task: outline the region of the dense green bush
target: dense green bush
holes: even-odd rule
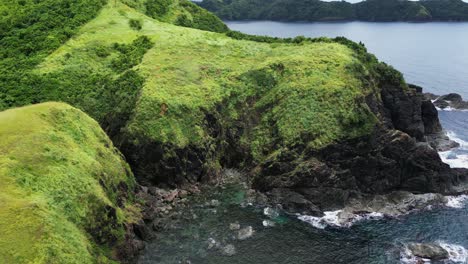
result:
[[[146,11],[148,15],[155,18],[164,16],[165,15],[169,12],[171,3],[171,0],[147,0],[145,3]]]
[[[78,28],[85,23],[94,18],[107,1],[103,0],[65,0],[61,1],[51,0],[38,1],[34,0],[23,0],[21,1],[5,1],[0,6],[0,39],[0,60],[0,110],[13,106],[23,105],[38,102],[41,87],[36,86],[35,78],[30,72],[40,61],[74,35]]]
[[[224,32],[228,31],[228,27],[215,15],[210,12],[187,0],[182,0],[174,2],[170,0],[147,0],[143,3],[145,7],[143,11],[149,16],[164,22],[172,23],[181,26],[216,32]],[[133,4],[137,9],[137,5]]]
[[[188,22],[189,18],[187,15],[183,14],[178,17],[176,24],[182,26],[190,27],[203,30],[217,32],[226,32],[228,29],[226,25],[217,17],[213,14],[200,7],[193,3],[188,1],[181,1],[180,6],[191,15],[192,19],[191,18],[191,23]]]
[[[131,19],[129,21],[129,26],[133,29],[137,30],[141,30],[142,28],[142,24],[141,20]]]
[[[130,44],[121,44],[115,43],[113,48],[120,53],[119,54],[118,57],[111,62],[111,66],[114,70],[118,72],[122,72],[133,67],[140,63],[143,57],[147,50],[151,48],[153,44],[149,38],[145,36],[141,36],[136,39]]]

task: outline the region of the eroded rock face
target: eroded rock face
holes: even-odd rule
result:
[[[398,189],[414,193],[459,193],[461,188],[454,188],[466,181],[468,171],[463,169],[455,170],[442,162],[436,150],[444,150],[458,146],[444,135],[438,117],[437,111],[429,100],[424,99],[419,87],[411,86],[406,90],[394,85],[385,84],[382,88],[381,105],[376,98],[367,102],[371,108],[383,119],[383,126],[376,128],[375,132],[368,136],[331,145],[321,150],[310,151],[298,148],[285,150],[262,163],[254,181],[254,188],[267,192],[272,202],[282,204],[286,210],[315,215],[322,211],[336,210],[344,207],[349,200],[368,194],[385,194]]]

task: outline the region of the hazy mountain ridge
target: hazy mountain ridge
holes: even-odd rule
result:
[[[223,19],[228,20],[263,20],[286,21],[369,21],[378,22],[401,21],[468,21],[468,4],[460,0],[424,0],[420,1],[394,0],[368,0],[353,4],[343,1],[326,2],[318,0],[276,0],[272,1],[258,0],[205,0],[197,4],[213,12]]]

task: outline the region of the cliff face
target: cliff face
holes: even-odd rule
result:
[[[269,194],[272,201],[283,204],[284,209],[294,212],[313,214],[325,210],[334,210],[343,208],[350,199],[376,194],[384,194],[399,190],[403,190],[415,193],[457,193],[461,190],[453,187],[465,183],[468,179],[468,171],[464,169],[452,169],[442,162],[437,152],[438,147],[447,143],[445,138],[441,142],[439,137],[444,137],[435,108],[429,100],[424,100],[420,87],[411,86],[405,89],[399,82],[383,77],[379,82],[380,92],[369,97],[367,103],[382,122],[372,133],[364,137],[332,144],[318,151],[311,151],[300,149],[291,149],[263,163],[259,166],[254,183],[255,187]]]
[[[467,170],[452,170],[441,161],[435,149],[449,147],[451,143],[444,139],[434,104],[422,97],[421,88],[407,85],[399,72],[380,62],[361,45],[342,38],[288,39],[248,36],[238,32],[216,33],[177,26],[160,21],[175,23],[185,14],[184,25],[205,29],[212,21],[220,31],[224,31],[218,20],[199,18],[203,11],[183,2],[167,5],[166,1],[130,1],[112,2],[68,1],[62,6],[56,1],[35,2],[45,12],[53,6],[68,27],[62,31],[56,19],[46,33],[35,28],[22,29],[19,22],[9,25],[8,19],[0,20],[5,47],[1,81],[0,108],[52,100],[65,101],[82,110],[97,120],[101,126],[79,110],[61,103],[48,103],[0,112],[0,259],[8,262],[39,262],[82,263],[107,262],[113,247],[124,238],[124,225],[139,222],[134,226],[139,233],[145,226],[133,203],[134,185],[133,176],[123,158],[104,133],[108,133],[129,162],[138,181],[146,185],[180,186],[189,183],[216,180],[222,168],[237,168],[248,172],[253,187],[268,194],[270,198],[292,212],[314,213],[340,207],[350,198],[401,190],[417,193],[438,192],[447,194],[464,191],[456,186],[467,181]],[[129,236],[122,252],[132,254],[141,249],[142,243]],[[23,13],[37,18],[33,6]],[[11,17],[22,8],[14,2]],[[78,16],[83,10],[89,10],[86,16]],[[19,19],[31,22],[26,15]],[[65,46],[59,45],[72,36]],[[17,68],[14,58],[20,56]],[[56,39],[55,45],[45,45]]]
[[[253,170],[251,174],[256,188],[267,191],[279,188],[331,188],[361,193],[384,193],[392,190],[401,189],[417,192],[450,192],[452,183],[458,182],[457,174],[441,162],[436,152],[424,143],[429,135],[440,135],[441,128],[431,102],[423,101],[420,89],[406,84],[399,72],[380,62],[362,46],[342,38],[332,39],[282,39],[246,36],[239,33],[219,34],[179,27],[156,21],[123,4],[107,5],[95,19],[83,27],[74,39],[51,55],[37,67],[36,72],[45,81],[50,81],[61,91],[74,94],[66,99],[99,120],[129,161],[138,180],[143,184],[176,186],[216,178],[222,168],[229,167]],[[129,23],[133,20],[141,21],[141,29],[132,28]],[[433,147],[439,144],[433,140],[436,136],[429,140]],[[319,178],[314,177],[316,170],[322,171]],[[79,89],[71,84],[82,83]]]

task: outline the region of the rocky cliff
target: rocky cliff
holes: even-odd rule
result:
[[[300,194],[313,203],[328,196],[314,197],[325,191],[332,193],[329,200],[345,201],[352,193],[372,194],[401,190],[416,192],[452,192],[452,186],[462,180],[464,172],[452,170],[440,160],[436,150],[450,147],[452,143],[445,139],[433,104],[423,98],[421,88],[407,85],[399,72],[379,61],[362,46],[343,38],[331,39],[284,39],[249,36],[237,33],[220,34],[179,27],[159,22],[123,4],[107,5],[95,19],[84,26],[76,37],[43,61],[35,71],[62,91],[73,91],[74,96],[66,99],[98,119],[126,157],[140,183],[147,185],[176,186],[216,179],[222,168],[249,169],[254,188],[267,192],[277,189],[301,190]],[[141,29],[132,28],[129,23],[133,20],[141,21]],[[109,87],[101,91],[89,92],[88,87]],[[79,81],[87,86],[79,89],[69,85]],[[104,80],[110,78],[110,84],[98,82],[93,86],[100,75]],[[131,64],[125,62],[128,57]]]
[[[400,73],[368,53],[365,47],[344,38],[284,39],[243,35],[237,32],[217,33],[173,25],[177,14],[184,14],[203,29],[207,24],[197,16],[201,11],[188,4],[182,10],[175,4],[162,11],[149,4],[155,1],[129,1],[100,2],[92,7],[93,12],[77,21],[65,18],[70,10],[77,12],[88,6],[85,2],[76,6],[70,3],[57,10],[72,27],[66,32],[59,31],[57,22],[47,34],[35,30],[25,31],[2,20],[10,48],[5,53],[5,86],[0,95],[0,108],[53,100],[64,101],[82,110],[98,121],[128,161],[138,182],[146,186],[179,187],[197,183],[216,182],[223,168],[233,168],[248,172],[247,182],[290,212],[315,213],[341,207],[350,199],[402,190],[417,193],[436,192],[446,194],[461,193],[467,178],[467,170],[450,168],[440,160],[437,151],[455,146],[444,135],[433,103],[422,96],[422,88],[406,84]],[[10,262],[19,260],[45,262],[51,258],[59,262],[68,257],[67,252],[80,263],[104,261],[111,255],[108,251],[124,237],[124,224],[137,222],[121,253],[132,254],[142,247],[141,241],[134,240],[134,235],[147,240],[145,223],[154,220],[153,203],[171,200],[185,192],[161,192],[157,189],[141,188],[143,198],[153,195],[142,217],[132,204],[133,177],[122,157],[96,123],[79,110],[62,104],[51,103],[0,112],[2,140],[0,144],[0,178],[8,183],[0,196],[0,231],[8,235],[0,238],[0,257]],[[43,43],[61,36],[56,46],[69,38],[66,44],[54,50]],[[24,212],[25,221],[17,223],[16,212],[23,208],[35,208]],[[15,71],[14,53],[24,59]],[[57,5],[56,1],[40,2],[42,8]],[[221,32],[225,31],[218,20],[211,20]],[[37,240],[23,239],[32,233],[37,235]],[[28,5],[28,11],[35,15],[33,6]],[[22,7],[11,3],[17,10]]]

